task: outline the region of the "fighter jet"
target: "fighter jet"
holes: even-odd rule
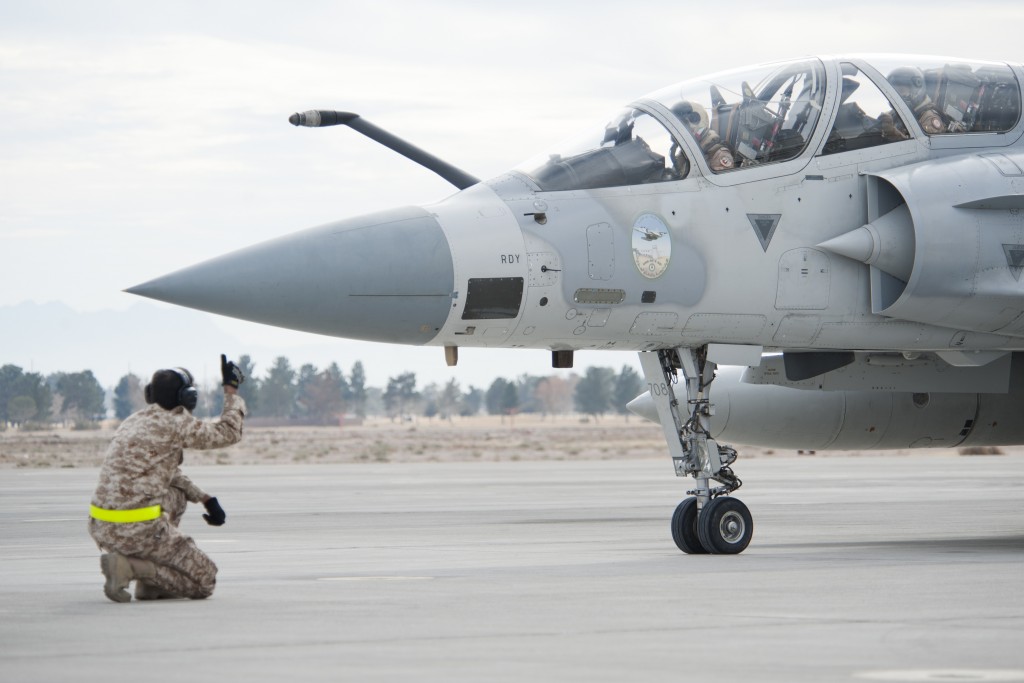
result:
[[[679,83],[632,102],[607,119],[607,123],[488,181],[478,179],[352,113],[318,110],[291,115],[291,124],[308,127],[347,125],[440,174],[460,191],[443,201],[351,218],[243,249],[128,289],[135,294],[250,321],[355,339],[443,347],[451,365],[460,346],[549,349],[554,367],[571,367],[575,350],[638,351],[649,390],[632,407],[661,423],[676,474],[695,481],[671,519],[672,539],[686,553],[736,554],[747,548],[754,530],[751,512],[733,493],[742,484],[733,469],[738,452],[720,441],[814,449],[867,449],[1024,443],[1024,224],[1024,154],[1020,65],[963,59],[890,55],[807,58],[723,72]]]
[[[640,233],[645,241],[655,241],[666,235],[668,233],[662,232],[654,232],[648,229],[639,227],[634,229]]]

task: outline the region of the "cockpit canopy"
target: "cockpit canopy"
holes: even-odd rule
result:
[[[1010,131],[1016,124],[1021,114],[1021,96],[1019,84],[1011,69],[1005,64],[974,61],[952,60],[934,57],[918,56],[893,56],[874,57],[871,62],[887,79],[890,84],[913,112],[926,135],[937,135]]]
[[[545,191],[595,188],[671,181],[687,177],[692,164],[679,141],[683,135],[692,136],[714,172],[793,158],[802,152],[821,113],[825,89],[824,70],[820,61],[813,59],[724,73],[682,83],[659,92],[620,112],[606,125],[605,130],[570,143],[562,153],[549,155],[546,159],[529,161],[520,168]],[[657,104],[673,113],[669,128],[650,112],[657,111]]]
[[[811,59],[752,69],[725,72],[679,84],[653,94],[650,98],[659,102],[675,114],[684,129],[695,138],[714,172],[724,171],[770,162],[787,160],[799,155],[806,145],[822,111],[825,91],[825,72],[820,60]],[[709,153],[716,144],[730,149],[731,165],[726,159],[716,163]]]
[[[566,145],[561,152],[528,161],[516,169],[530,177],[542,191],[575,190],[665,182],[683,179],[692,171],[687,149],[699,149],[709,171],[716,174],[792,159],[803,154],[820,120],[831,118],[825,108],[826,70],[821,60],[812,58],[724,72],[686,81],[657,92],[616,114],[604,127]],[[1006,64],[957,61],[939,58],[886,56],[866,60],[889,80],[874,80],[848,60],[840,60],[842,84],[830,107],[839,107],[839,114],[820,154],[831,154],[924,136],[1008,131],[1015,127],[1021,115],[1021,88],[1012,70]],[[895,91],[914,115],[915,125],[907,126],[887,91]]]
[[[589,189],[659,182],[685,178],[689,170],[689,163],[678,142],[662,123],[641,109],[629,107],[616,114],[603,130],[569,143],[563,153],[550,155],[543,161],[527,161],[520,170],[530,176],[543,191]]]

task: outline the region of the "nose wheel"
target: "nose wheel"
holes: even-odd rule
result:
[[[708,552],[714,554],[739,554],[749,545],[753,531],[752,517],[747,506],[738,499],[727,497],[712,499],[702,510],[698,519],[697,530],[701,546]]]
[[[690,497],[683,500],[677,507],[672,517],[671,528],[673,540],[680,550],[688,554],[737,554],[746,549],[752,537],[753,529],[752,517],[747,506],[738,499],[727,497],[722,497],[711,500],[702,510],[698,510],[698,498]]]
[[[700,541],[698,526],[699,514],[697,497],[690,497],[683,500],[677,507],[673,515],[671,525],[672,536],[675,543],[680,550],[688,554],[705,554],[709,552]]]

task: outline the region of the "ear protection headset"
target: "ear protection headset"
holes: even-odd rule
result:
[[[198,402],[198,391],[194,386],[194,380],[190,372],[186,369],[179,367],[166,370],[166,372],[172,372],[178,377],[182,384],[181,388],[177,391],[177,403],[185,407],[190,412],[194,410]],[[147,404],[151,404],[156,402],[151,382],[144,387],[144,393]]]
[[[198,391],[194,386],[194,380],[191,374],[187,369],[177,367],[170,369],[182,380],[182,387],[178,392],[177,396],[179,403],[185,407],[190,412],[194,410],[198,402]]]

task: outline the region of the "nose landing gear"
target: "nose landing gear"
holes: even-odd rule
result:
[[[664,431],[677,476],[693,476],[697,485],[676,509],[671,522],[672,537],[678,548],[687,554],[737,554],[746,549],[752,537],[753,525],[751,512],[740,500],[726,496],[743,485],[730,467],[737,457],[736,451],[729,446],[719,445],[710,437],[709,419],[713,412],[709,397],[709,388],[714,378],[716,364],[706,361],[706,346],[698,349],[683,348],[639,353],[640,361]],[[683,411],[675,393],[681,371],[687,399]],[[711,481],[721,484],[712,488]]]

